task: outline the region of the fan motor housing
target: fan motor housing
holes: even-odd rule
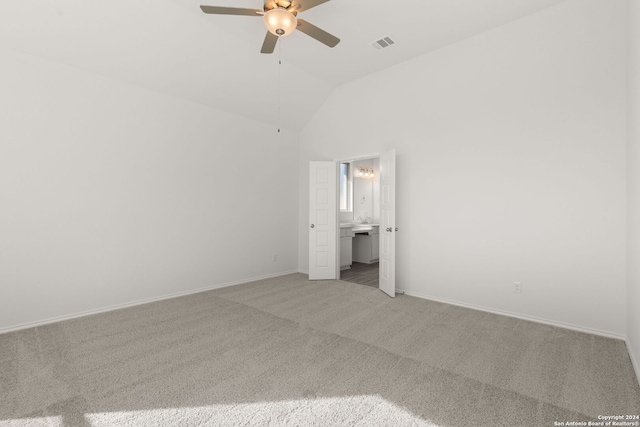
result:
[[[266,12],[273,9],[278,8],[284,9],[295,16],[297,16],[297,8],[291,8],[291,7],[293,4],[293,2],[288,0],[265,0],[263,10]],[[292,10],[287,10],[290,8]]]

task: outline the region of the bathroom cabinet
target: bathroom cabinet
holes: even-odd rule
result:
[[[353,234],[351,226],[341,226],[340,231],[340,270],[350,269],[352,264],[352,246]]]
[[[371,231],[355,233],[353,239],[353,261],[362,263],[371,264],[379,261],[379,226],[373,226]]]

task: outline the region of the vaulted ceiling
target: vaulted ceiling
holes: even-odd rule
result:
[[[284,38],[271,56],[258,53],[266,32],[261,17],[206,15],[199,8],[200,4],[261,9],[263,0],[1,0],[0,5],[0,46],[36,56],[266,122],[300,130],[337,86],[554,5],[565,0],[415,0],[393,1],[369,0],[333,0],[303,12],[298,16],[341,38],[341,43],[332,49],[297,31]],[[389,35],[397,44],[384,50],[375,50],[370,43]],[[278,118],[278,93],[281,93],[281,119]],[[282,65],[278,67],[278,56],[282,57]]]

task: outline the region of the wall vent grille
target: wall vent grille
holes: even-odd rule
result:
[[[396,44],[396,42],[388,36],[386,36],[370,44],[375,48],[375,49],[380,50],[387,48],[395,44]]]

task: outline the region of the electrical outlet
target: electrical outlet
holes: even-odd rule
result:
[[[272,262],[275,262],[273,263],[277,262],[277,254],[273,254],[272,257]]]
[[[513,282],[513,292],[516,293],[522,293],[522,283],[520,282]]]

